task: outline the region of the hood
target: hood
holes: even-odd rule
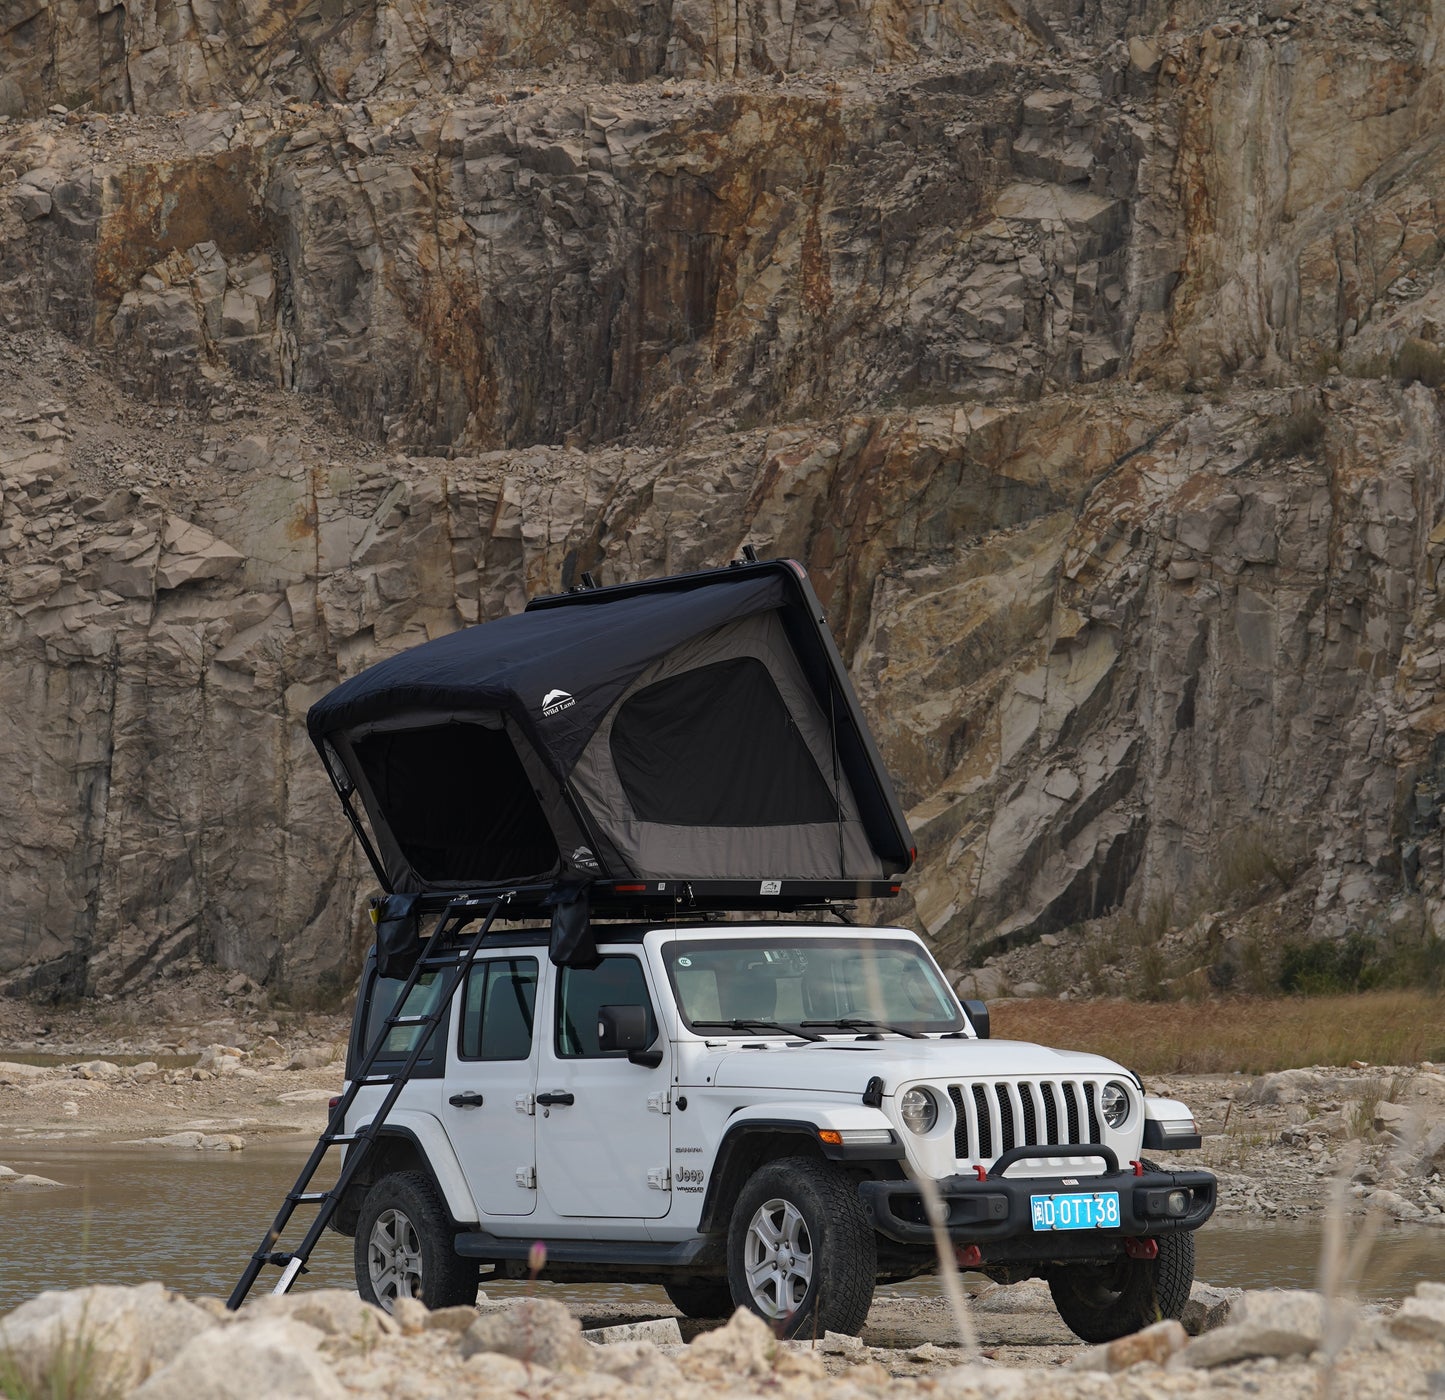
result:
[[[712,1082],[722,1088],[785,1088],[829,1092],[861,1092],[871,1077],[882,1076],[886,1094],[892,1095],[899,1085],[919,1081],[964,1081],[982,1078],[1036,1078],[1110,1076],[1133,1080],[1135,1076],[1111,1060],[1090,1053],[1055,1049],[1027,1042],[1000,1040],[914,1040],[887,1038],[879,1041],[837,1040],[801,1045],[767,1042],[767,1048],[727,1051],[717,1065]]]

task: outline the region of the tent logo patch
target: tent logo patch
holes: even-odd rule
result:
[[[542,703],[542,714],[548,718],[576,704],[575,699],[570,693],[559,689],[553,689],[544,696]]]

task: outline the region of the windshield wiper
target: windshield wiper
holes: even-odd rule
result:
[[[729,1020],[695,1020],[691,1022],[693,1029],[712,1028],[729,1029],[739,1031],[760,1030],[770,1030],[789,1035],[796,1035],[810,1041],[821,1041],[823,1037],[798,1026],[787,1025],[771,1020],[743,1018],[736,1018]]]
[[[801,1023],[803,1027],[834,1027],[846,1030],[878,1030],[895,1033],[907,1038],[926,1038],[923,1034],[891,1023],[867,1018],[846,1017],[823,1020],[806,1020]]]

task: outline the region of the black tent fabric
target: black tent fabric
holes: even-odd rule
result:
[[[779,576],[742,579],[737,586],[636,595],[607,606],[520,613],[449,634],[382,661],[340,685],[310,709],[307,728],[318,748],[329,732],[350,731],[407,710],[439,712],[493,708],[511,715],[558,778],[564,780],[605,713],[638,674],[650,663],[689,638],[736,619],[781,606],[785,597]]]
[[[385,889],[439,895],[519,883],[538,890],[535,907],[549,908],[544,893],[566,889],[568,906],[617,909],[624,890],[638,908],[681,897],[716,908],[795,908],[825,898],[889,893],[891,878],[912,864],[911,837],[814,595],[801,568],[785,560],[533,600],[525,612],[453,633],[384,660],[345,682],[312,707],[307,726]],[[371,832],[364,827],[352,799],[359,796]]]

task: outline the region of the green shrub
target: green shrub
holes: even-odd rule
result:
[[[1280,459],[1301,455],[1313,454],[1323,442],[1325,434],[1325,417],[1317,406],[1311,405],[1306,408],[1289,414],[1275,421],[1263,434],[1260,441],[1260,456]]]

